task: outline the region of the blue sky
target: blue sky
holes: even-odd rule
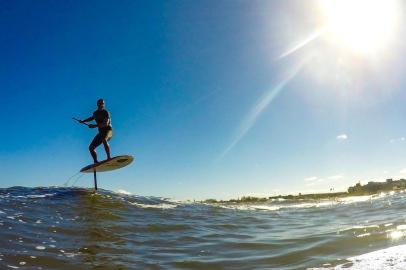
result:
[[[285,0],[281,1],[237,1],[0,1],[0,111],[3,118],[3,130],[1,134],[0,162],[2,166],[1,186],[42,186],[61,185],[81,168],[91,162],[87,147],[96,132],[72,121],[71,117],[86,118],[93,112],[97,98],[103,97],[112,116],[114,136],[111,142],[112,154],[132,154],[137,158],[129,168],[99,175],[99,187],[112,190],[122,189],[138,195],[162,196],[180,199],[233,198],[244,195],[264,196],[285,193],[342,190],[358,181],[383,180],[389,177],[406,177],[406,118],[403,34],[404,18],[398,16],[394,37],[383,46],[368,53],[345,46],[330,32],[320,32],[324,25],[318,1]],[[92,177],[87,175],[78,180],[77,185],[92,187]],[[98,148],[99,156],[104,157],[104,149]]]

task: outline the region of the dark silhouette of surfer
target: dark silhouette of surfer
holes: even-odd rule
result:
[[[95,120],[97,124],[88,124],[88,128],[98,128],[98,134],[94,138],[89,146],[89,150],[95,163],[98,163],[97,157],[96,148],[103,143],[107,156],[107,160],[111,159],[110,152],[110,147],[108,141],[113,137],[113,132],[111,122],[110,114],[105,108],[105,103],[103,99],[99,99],[97,102],[97,110],[93,112],[92,116],[88,118],[83,120],[79,120],[80,123],[83,123]]]

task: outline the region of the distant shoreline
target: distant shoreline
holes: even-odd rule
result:
[[[378,194],[382,192],[388,192],[395,191],[406,190],[406,179],[394,180],[390,178],[383,182],[376,182],[370,181],[365,185],[361,185],[359,181],[355,186],[350,186],[346,192],[339,192],[317,193],[303,194],[299,193],[298,195],[281,195],[266,197],[262,197],[244,196],[240,198],[236,199],[225,200],[207,199],[202,202],[209,203],[248,203],[265,202],[277,200],[328,200],[326,199],[334,200],[338,198],[353,196],[357,196],[374,195]]]
[[[244,196],[240,198],[236,199],[225,200],[207,199],[202,202],[209,203],[248,203],[265,202],[277,200],[307,200],[305,199],[313,200],[330,199],[334,199],[351,196],[348,192],[336,192],[334,193],[321,193],[307,194],[303,194],[299,193],[298,195],[282,195],[267,197],[262,197]]]

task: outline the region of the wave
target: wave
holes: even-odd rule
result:
[[[59,187],[41,187],[35,188],[13,187],[0,190],[0,269],[12,269],[16,267],[23,269],[128,269],[159,269],[185,268],[192,269],[345,269],[392,269],[388,268],[362,268],[377,258],[379,267],[387,267],[386,263],[401,252],[397,249],[379,250],[389,245],[400,244],[406,241],[406,225],[403,213],[406,197],[404,193],[375,196],[351,197],[337,200],[279,200],[257,203],[207,203],[180,201],[159,197],[134,195],[124,191],[115,192],[104,190],[94,193],[92,189]],[[402,269],[403,265],[396,260],[393,269]]]

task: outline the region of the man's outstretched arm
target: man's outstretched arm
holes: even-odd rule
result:
[[[81,123],[90,122],[88,121],[93,121],[95,119],[94,116],[92,116],[83,120],[80,120]]]

